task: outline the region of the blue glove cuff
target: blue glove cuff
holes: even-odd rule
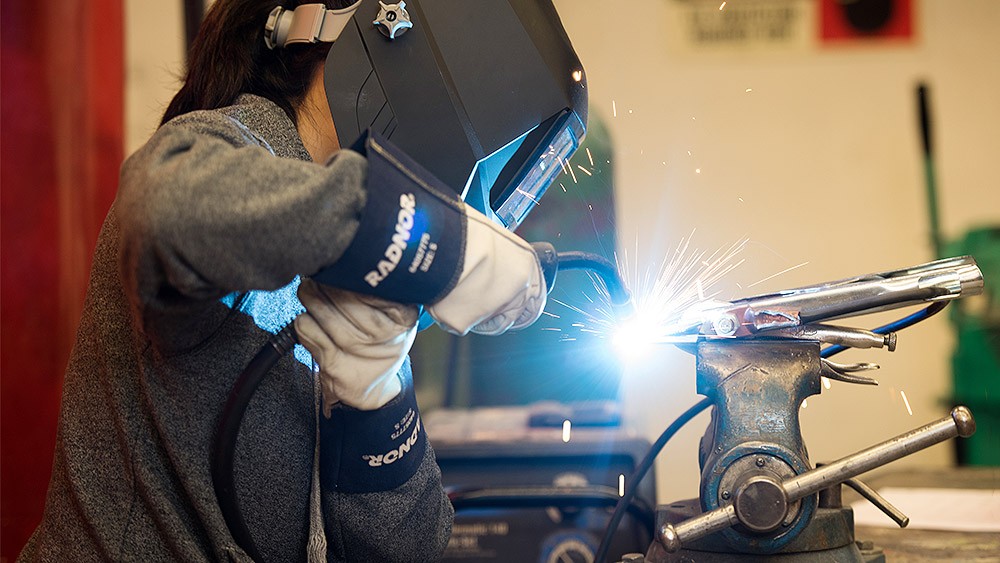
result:
[[[403,388],[398,396],[378,410],[362,411],[340,404],[333,408],[330,419],[320,416],[320,478],[323,490],[347,493],[365,493],[385,491],[399,487],[413,476],[423,459],[427,442],[415,396],[408,357],[400,371]]]
[[[367,197],[356,234],[348,248],[338,260],[312,276],[318,282],[403,303],[428,304],[438,301],[454,287],[462,271],[467,227],[463,203],[454,190],[445,185],[385,139],[371,131],[353,147],[368,158],[366,186]]]

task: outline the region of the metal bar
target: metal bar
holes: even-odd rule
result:
[[[843,482],[849,486],[879,509],[894,521],[903,529],[909,524],[909,518],[893,505],[889,502],[876,491],[858,479],[852,478]]]
[[[975,423],[971,413],[965,406],[954,408],[949,416],[818,468],[785,480],[782,484],[790,503],[826,488],[936,444],[958,436],[967,437],[975,431]]]
[[[728,528],[738,523],[735,507],[731,504],[702,514],[684,521],[676,526],[669,524],[664,525],[658,530],[657,539],[669,553],[673,553],[680,549],[683,544],[705,536],[714,532]]]

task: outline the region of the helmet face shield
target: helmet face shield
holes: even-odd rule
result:
[[[562,170],[565,163],[583,140],[587,117],[586,82],[582,68],[550,0],[408,0],[405,5],[413,26],[390,41],[371,21],[382,8],[377,0],[363,0],[353,19],[330,50],[325,69],[327,97],[342,146],[347,146],[369,128],[383,135],[481,212],[512,230],[520,224]]]
[[[567,165],[569,159],[579,147],[586,130],[575,113],[564,111],[527,133],[478,163],[470,180],[470,188],[466,190],[466,201],[510,230],[516,229]],[[471,189],[477,183],[479,189]],[[489,200],[480,200],[487,195]]]

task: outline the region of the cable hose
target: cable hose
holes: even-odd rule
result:
[[[246,410],[257,388],[276,363],[293,348],[298,340],[293,325],[289,323],[277,333],[271,336],[238,377],[224,406],[212,447],[210,466],[213,485],[218,503],[231,534],[238,545],[254,560],[261,560],[260,556],[241,511],[235,485],[234,458],[240,426]]]
[[[603,563],[607,556],[613,536],[628,508],[641,480],[652,466],[657,456],[669,440],[685,425],[692,419],[714,403],[710,398],[704,398],[676,418],[662,433],[638,465],[627,483],[624,495],[619,499],[594,558],[594,563]]]

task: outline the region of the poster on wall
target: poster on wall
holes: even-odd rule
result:
[[[668,9],[664,26],[670,51],[676,55],[704,54],[811,53],[824,48],[843,45],[901,44],[910,41],[914,34],[915,7],[912,0],[665,0]]]
[[[819,27],[819,37],[822,44],[826,46],[855,44],[862,45],[877,42],[908,42],[913,38],[914,20],[912,0],[820,0]]]

